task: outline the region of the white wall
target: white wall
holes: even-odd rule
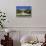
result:
[[[24,0],[0,0],[0,9],[3,10],[6,12],[6,14],[9,21],[7,25],[8,27],[44,27],[45,26],[46,27],[46,5],[45,5],[46,4],[46,0],[43,1],[43,0],[26,0],[24,1]],[[16,17],[16,5],[32,5],[32,17]],[[26,2],[27,1],[27,2]]]
[[[46,0],[42,1],[44,0],[0,0],[0,9],[3,11],[5,11],[7,16],[8,22],[6,23],[6,27],[42,27],[46,27],[46,7],[45,3],[46,5]],[[16,5],[32,5],[32,17],[16,17]],[[39,29],[35,28],[35,31],[36,29],[39,30],[37,29],[42,30],[42,29],[46,30],[46,28],[37,28]],[[24,29],[27,30],[27,28]],[[28,29],[31,30],[30,28]],[[34,28],[33,28],[33,29],[34,29]]]

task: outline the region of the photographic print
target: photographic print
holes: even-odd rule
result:
[[[16,16],[32,16],[32,6],[16,6]]]

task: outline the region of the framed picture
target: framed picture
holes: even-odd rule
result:
[[[32,6],[16,6],[16,16],[32,16]]]

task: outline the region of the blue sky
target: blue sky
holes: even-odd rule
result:
[[[27,10],[32,10],[32,6],[16,6],[16,10],[24,10],[29,9]]]

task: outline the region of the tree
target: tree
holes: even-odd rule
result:
[[[4,12],[0,11],[0,27],[3,28],[4,27],[4,23],[6,19],[6,16]]]

